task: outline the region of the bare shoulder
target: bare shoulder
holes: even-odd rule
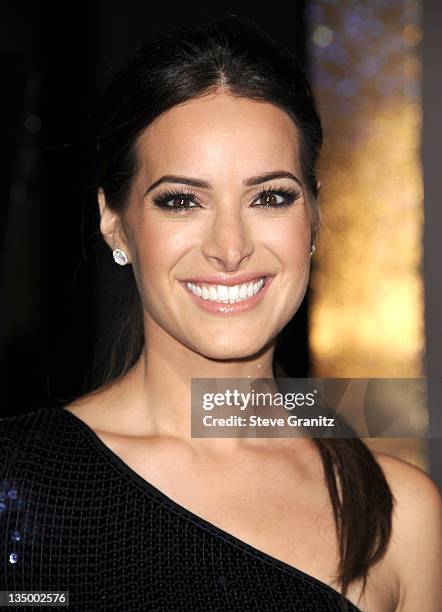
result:
[[[65,409],[71,412],[76,416],[85,421],[88,425],[94,429],[104,429],[103,425],[108,421],[112,422],[112,419],[109,419],[109,413],[112,412],[113,406],[111,389],[104,388],[84,395],[64,406]]]
[[[400,587],[396,612],[415,610],[422,612],[442,612],[442,601],[440,587],[442,580],[442,494],[435,482],[421,469],[407,462],[384,453],[374,452],[374,456],[382,470],[391,489],[395,501],[393,515],[392,536],[389,553]]]
[[[398,493],[412,493],[414,497],[418,490],[436,499],[441,498],[441,492],[439,488],[429,475],[418,467],[413,464],[406,461],[385,453],[375,451],[373,454],[385,475],[392,488],[396,488]]]
[[[442,502],[442,494],[439,488],[429,475],[418,467],[406,461],[381,452],[373,452],[373,453],[385,476],[392,490],[393,494],[398,496],[397,502],[409,509],[412,510],[414,506],[418,507],[425,506],[433,507],[440,510]]]
[[[116,436],[122,435],[131,436],[139,436],[142,429],[136,414],[132,417],[129,409],[130,401],[130,395],[127,389],[128,385],[126,380],[122,379],[108,384],[88,393],[65,405],[64,408],[85,422],[94,431],[103,435]]]

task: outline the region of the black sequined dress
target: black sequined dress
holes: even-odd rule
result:
[[[358,608],[325,583],[251,546],[184,508],[142,478],[109,449],[86,423],[65,409],[51,406],[23,415],[0,419],[0,591],[69,591],[69,612],[114,611],[253,612],[358,612]],[[17,607],[1,607],[12,610]]]

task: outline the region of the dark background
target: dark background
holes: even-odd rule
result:
[[[303,14],[304,2],[275,2],[260,9],[255,2],[212,2],[210,10],[204,9],[197,3],[182,4],[96,0],[84,3],[19,0],[2,2],[0,55],[4,109],[2,114],[3,124],[0,231],[0,393],[1,417],[36,410],[43,405],[66,402],[82,393],[85,377],[90,371],[94,349],[100,337],[109,333],[115,311],[112,279],[117,272],[110,252],[98,232],[98,206],[90,186],[93,170],[93,157],[88,139],[90,118],[94,105],[111,74],[144,39],[167,27],[196,21],[228,11],[251,17],[274,38],[297,53],[305,63]],[[307,298],[294,320],[286,329],[280,354],[288,376],[307,376],[309,368],[307,337]]]

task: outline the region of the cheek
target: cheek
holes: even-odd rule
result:
[[[303,268],[309,254],[310,246],[311,230],[309,217],[303,213],[293,215],[278,219],[270,219],[266,225],[266,230],[262,233],[263,242],[281,262],[287,271],[294,271],[300,267]]]
[[[133,234],[132,247],[134,254],[134,266],[137,277],[142,279],[144,285],[152,283],[164,282],[167,275],[189,246],[189,232],[178,222],[160,222],[155,219],[149,219],[138,224]]]

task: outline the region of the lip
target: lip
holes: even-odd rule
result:
[[[223,315],[231,315],[246,312],[258,305],[263,299],[273,279],[273,276],[269,276],[261,275],[265,278],[263,287],[257,294],[245,300],[231,304],[219,302],[212,302],[196,295],[186,286],[186,282],[196,282],[196,280],[190,281],[181,281],[182,286],[190,297],[194,300],[195,304],[204,310],[213,314]],[[253,275],[249,275],[250,280],[260,278]],[[238,284],[238,280],[228,285]],[[222,281],[217,284],[227,284]],[[207,281],[198,281],[201,282],[209,282]]]
[[[271,277],[272,275],[266,272],[259,272],[255,273],[249,272],[251,273],[245,273],[234,276],[229,276],[217,274],[199,276],[181,280],[181,282],[185,283],[189,282],[198,284],[205,283],[217,284],[221,285],[232,286],[239,284],[243,284],[251,281],[266,277]]]

